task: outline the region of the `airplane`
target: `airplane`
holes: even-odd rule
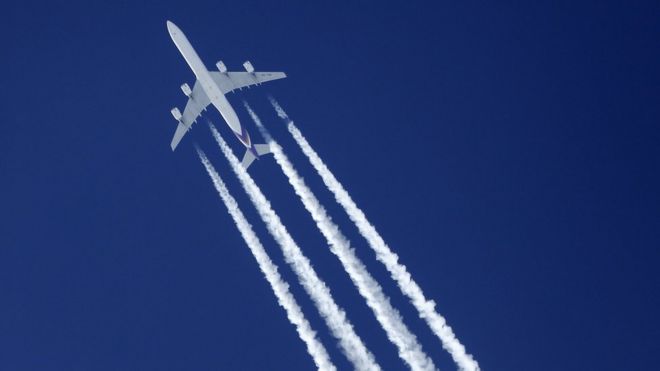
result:
[[[265,144],[253,144],[247,131],[241,124],[235,111],[225,96],[229,92],[270,81],[285,78],[286,74],[282,72],[255,72],[253,65],[247,60],[243,65],[247,72],[228,72],[225,64],[221,61],[216,62],[217,72],[208,70],[182,31],[172,22],[168,20],[167,25],[168,31],[174,43],[192,70],[197,79],[192,88],[185,82],[181,87],[183,93],[189,98],[183,113],[176,107],[170,111],[177,121],[178,125],[171,143],[171,148],[173,152],[183,137],[196,121],[202,112],[206,110],[209,104],[214,105],[230,128],[242,144],[247,148],[242,161],[243,166],[247,169],[254,160],[265,154],[270,153],[269,145]]]

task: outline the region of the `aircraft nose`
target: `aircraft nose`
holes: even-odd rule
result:
[[[168,30],[170,34],[174,33],[178,31],[178,27],[172,22],[168,20],[166,22]]]

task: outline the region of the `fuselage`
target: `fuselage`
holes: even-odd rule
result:
[[[202,61],[190,43],[185,35],[174,23],[167,21],[167,25],[169,33],[174,43],[188,64],[207,95],[211,103],[219,112],[228,125],[240,141],[250,150],[256,155],[249,136],[248,132],[242,127],[235,111],[223,93],[213,79]]]

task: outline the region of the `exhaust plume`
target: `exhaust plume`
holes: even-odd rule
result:
[[[349,242],[329,216],[314,194],[304,182],[284,153],[280,145],[272,138],[255,113],[245,101],[245,106],[253,120],[270,146],[276,161],[281,168],[313,219],[330,246],[332,253],[336,255],[361,295],[374,313],[379,323],[385,331],[390,341],[397,347],[400,357],[409,365],[412,370],[436,370],[432,360],[423,351],[414,334],[410,332],[404,323],[398,311],[392,306],[388,297],[384,294],[380,285],[370,274],[364,265],[355,254]]]
[[[280,306],[285,309],[288,320],[295,326],[299,336],[305,344],[308,352],[319,370],[337,371],[322,343],[317,339],[316,334],[305,317],[300,307],[291,293],[288,285],[279,274],[277,266],[271,260],[260,241],[234,199],[229,192],[225,184],[204,153],[200,149],[196,148],[199,157],[227,209],[245,242],[258,263],[260,269],[274,292]]]
[[[305,290],[330,329],[333,336],[338,340],[340,348],[357,370],[381,370],[373,356],[368,350],[353,328],[345,313],[335,302],[328,287],[318,276],[308,259],[303,253],[271,206],[269,202],[251,177],[244,168],[214,126],[209,122],[210,129],[214,137],[262,219],[266,225],[269,232],[281,247],[286,262],[291,266]]]
[[[403,293],[407,296],[418,312],[441,342],[444,349],[449,352],[452,358],[461,370],[475,371],[480,369],[476,360],[469,354],[457,338],[452,329],[447,323],[444,317],[435,310],[435,301],[427,299],[419,286],[414,280],[404,264],[400,264],[398,255],[392,251],[374,227],[368,220],[363,212],[356,204],[344,188],[307,141],[299,130],[274,98],[268,97],[271,103],[280,118],[286,122],[289,131],[323,181],[326,186],[333,194],[337,202],[342,206],[361,234],[367,241],[376,254],[377,259],[383,263]]]

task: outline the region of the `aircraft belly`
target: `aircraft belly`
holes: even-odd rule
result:
[[[214,105],[228,125],[234,132],[241,133],[242,129],[237,115],[233,108],[229,103],[227,99],[223,96],[222,96],[212,98],[211,101],[213,105]]]

